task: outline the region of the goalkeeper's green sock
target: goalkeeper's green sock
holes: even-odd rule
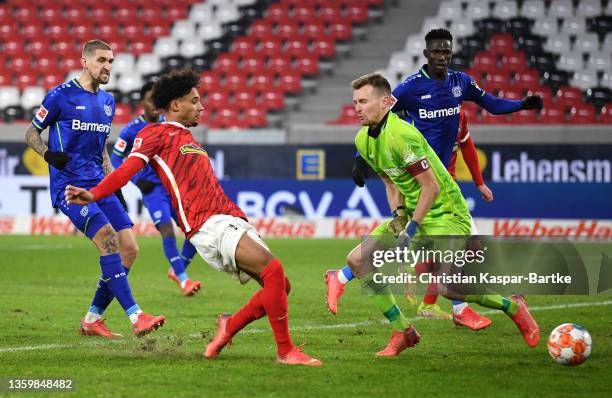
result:
[[[465,296],[464,301],[475,302],[485,307],[501,310],[510,316],[514,316],[517,312],[519,308],[518,304],[515,301],[496,294],[491,295],[469,295]]]
[[[383,314],[390,322],[395,331],[404,331],[410,327],[410,324],[408,320],[403,314],[396,303],[396,301],[389,288],[388,284],[375,283],[373,279],[373,274],[369,274],[361,280],[362,288],[366,290],[367,294]]]

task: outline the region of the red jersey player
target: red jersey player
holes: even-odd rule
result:
[[[215,358],[236,333],[253,321],[267,315],[276,341],[278,362],[286,364],[321,365],[320,361],[309,356],[293,345],[289,332],[287,294],[290,288],[281,264],[268,249],[253,226],[248,223],[245,214],[225,194],[214,173],[206,151],[196,142],[187,127],[196,126],[203,107],[198,93],[199,77],[196,72],[182,70],[163,75],[153,88],[153,100],[156,107],[165,113],[167,122],[146,126],[135,138],[132,151],[122,165],[89,191],[68,185],[66,189],[66,199],[69,203],[86,204],[106,197],[128,182],[132,176],[149,163],[171,196],[173,206],[177,213],[180,227],[205,261],[218,270],[238,275],[243,282],[250,276],[257,280],[263,288],[255,293],[248,303],[233,315],[225,314],[218,315],[216,334],[205,350],[204,356],[210,359]]]

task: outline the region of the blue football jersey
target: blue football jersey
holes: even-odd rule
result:
[[[104,176],[103,165],[103,153],[106,141],[109,135],[115,110],[115,102],[112,95],[100,89],[95,93],[85,90],[75,78],[54,88],[48,92],[43,101],[32,122],[33,126],[41,132],[49,127],[48,150],[64,152],[72,158],[63,170],[59,170],[49,164],[51,200],[54,207],[58,207],[61,200],[63,200],[65,186],[69,184],[86,188],[90,188],[98,184]]]
[[[112,151],[111,158],[114,167],[117,168],[123,163],[124,159],[130,152],[133,146],[134,141],[138,133],[146,126],[150,124],[141,115],[126,125],[120,133]],[[144,179],[157,184],[161,185],[161,181],[153,169],[147,164],[143,169],[136,174],[131,180],[135,184],[139,179]],[[165,117],[161,114],[157,122],[157,123],[165,122]]]
[[[421,132],[439,157],[445,167],[449,166],[459,126],[461,105],[464,100],[469,100],[477,102],[487,93],[477,85],[473,78],[462,72],[449,69],[447,78],[443,80],[431,79],[423,67],[419,72],[410,76],[393,90],[392,94],[397,101],[393,106],[392,110],[406,120],[414,123],[415,127]]]

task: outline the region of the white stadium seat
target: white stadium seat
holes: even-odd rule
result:
[[[612,51],[612,32],[608,32],[603,41],[602,46],[603,49],[607,49],[608,51]]]
[[[585,34],[577,36],[574,45],[574,50],[579,51],[583,53],[590,53],[595,52],[599,50],[599,40],[597,34],[593,33],[585,33]]]
[[[551,2],[548,11],[548,16],[552,16],[560,18],[564,18],[566,17],[573,16],[573,9],[572,0],[555,0]]]
[[[536,19],[536,21],[541,18],[545,16],[545,4],[543,0],[526,0],[522,5],[519,14],[524,17]]]
[[[131,73],[135,68],[135,58],[133,54],[127,53],[118,53],[115,57],[112,67],[112,73],[121,75],[127,73]]]
[[[431,30],[439,28],[446,28],[446,24],[444,20],[440,18],[436,17],[428,17],[424,19],[421,31],[423,35],[423,36],[428,32]]]
[[[612,72],[605,72],[601,80],[601,86],[606,87],[612,89]]]
[[[585,17],[594,17],[599,15],[602,13],[601,0],[580,0],[580,1],[577,7],[576,14]],[[607,3],[610,4],[610,2]]]
[[[240,13],[238,9],[235,5],[231,4],[226,4],[218,7],[215,13],[215,20],[222,24],[235,21],[240,18]]]
[[[413,56],[406,52],[401,52],[394,52],[391,57],[389,63],[387,70],[395,76],[399,73],[399,74],[403,75],[414,70],[415,65],[413,60]]]
[[[189,58],[202,55],[206,52],[205,46],[202,40],[198,38],[192,38],[188,39],[182,41],[180,48],[180,53],[184,56]]]
[[[138,73],[142,75],[146,75],[150,74],[157,73],[161,70],[162,66],[161,62],[159,58],[156,54],[142,54],[138,59],[136,63],[136,69]]]
[[[544,45],[544,49],[547,51],[559,54],[569,52],[571,47],[571,42],[569,36],[561,34],[554,36],[549,36],[545,44]]]
[[[509,19],[517,16],[518,12],[517,1],[512,1],[507,0],[503,1],[499,1],[497,2],[491,16],[503,19]]]
[[[219,38],[223,35],[223,31],[220,25],[216,22],[208,22],[208,23],[200,25],[197,32],[197,37],[205,41],[209,40],[213,40]]]
[[[470,36],[475,33],[475,29],[474,24],[472,20],[463,18],[463,19],[456,20],[452,21],[452,27],[451,25],[453,37],[460,38]],[[453,44],[457,44],[456,42]]]
[[[534,24],[532,28],[533,33],[546,37],[549,36],[557,35],[559,31],[558,24],[558,19],[555,17],[543,17],[537,19]]]
[[[586,65],[587,69],[595,70],[604,72],[612,69],[612,56],[610,50],[599,51],[591,53],[588,60]]]
[[[572,79],[570,79],[570,85],[577,87],[584,90],[598,86],[597,72],[593,70],[587,70],[576,71]]]
[[[171,56],[178,55],[179,51],[177,40],[171,37],[162,37],[157,39],[154,45],[154,53],[162,58]]]
[[[0,88],[0,107],[5,108],[11,106],[15,106],[19,105],[20,101],[20,97],[18,88],[13,86],[4,86]]]
[[[410,35],[406,43],[405,50],[407,53],[414,57],[422,57],[423,49],[425,48],[424,37],[420,35]]]
[[[440,4],[438,11],[438,17],[444,20],[448,21],[458,19],[462,17],[462,8],[460,3],[456,1],[451,0],[449,1],[445,1]]]
[[[565,34],[572,35],[580,35],[586,32],[586,22],[584,17],[578,16],[573,17],[565,17],[561,25],[561,32]]]
[[[190,20],[181,20],[176,22],[172,28],[171,32],[171,36],[176,39],[180,40],[192,38],[194,37],[196,33],[195,24]]]
[[[468,3],[464,14],[465,16],[474,20],[482,19],[486,18],[490,16],[489,1],[478,0],[476,1],[472,1]]]
[[[121,91],[126,93],[140,89],[144,83],[140,75],[134,74],[128,74],[130,75],[125,75],[120,78],[118,82],[118,89]]]
[[[608,1],[607,4],[606,8],[603,11],[604,15],[612,16],[612,1]]]
[[[562,53],[557,63],[557,67],[562,70],[574,72],[577,71],[582,70],[583,66],[583,57],[582,53],[568,52],[566,53]]]
[[[214,20],[214,15],[213,10],[210,2],[205,2],[207,3],[202,3],[193,5],[189,13],[189,20],[197,23],[201,23]]]
[[[45,95],[44,88],[36,86],[38,87],[28,87],[23,90],[20,101],[21,105],[25,110],[29,110],[40,105]]]

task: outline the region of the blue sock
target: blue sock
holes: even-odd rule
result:
[[[181,257],[183,260],[185,270],[189,265],[193,259],[193,258],[197,252],[196,248],[190,242],[187,238],[183,244],[182,250],[181,253]]]
[[[98,283],[96,291],[91,305],[88,311],[97,314],[102,315],[114,298],[114,296],[110,288],[106,282],[101,278]],[[124,266],[123,268],[127,276],[130,269]]]
[[[163,239],[163,247],[165,255],[174,271],[175,275],[176,275],[182,283],[188,278],[185,269],[184,263],[178,251],[175,237],[167,237]]]
[[[127,278],[127,274],[125,269],[122,265],[121,259],[118,253],[108,255],[100,256],[100,263],[102,271],[102,278],[112,293],[117,299],[128,316],[140,310],[139,306],[135,302],[132,296],[130,287]]]
[[[354,276],[351,269],[348,265],[345,265],[340,271],[340,272],[344,277],[346,280],[346,282],[351,281],[354,277]],[[345,282],[341,280],[342,283],[346,283]]]
[[[463,301],[457,300],[452,300],[452,304],[454,305],[458,305],[464,303]]]

